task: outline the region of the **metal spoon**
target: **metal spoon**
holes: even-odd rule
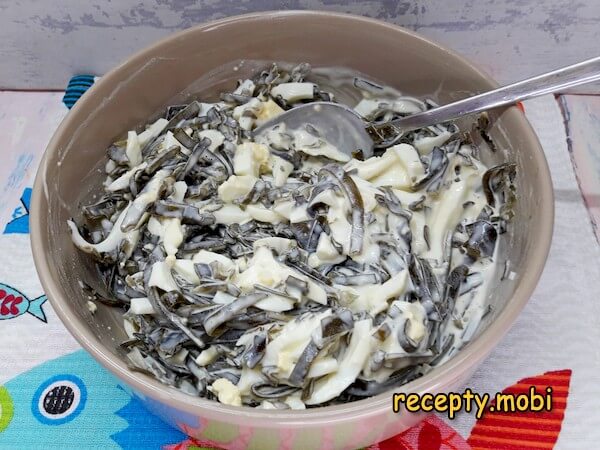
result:
[[[363,156],[367,158],[373,155],[374,141],[367,131],[368,126],[377,135],[377,131],[393,125],[397,134],[449,121],[464,116],[512,104],[530,98],[563,90],[575,86],[600,80],[600,56],[576,64],[565,67],[518,82],[432,109],[383,123],[368,123],[352,109],[346,105],[329,102],[316,102],[299,106],[287,111],[259,127],[254,132],[255,137],[281,124],[285,124],[288,131],[311,125],[320,132],[323,139],[335,145],[342,152],[352,156],[358,149],[362,150]]]

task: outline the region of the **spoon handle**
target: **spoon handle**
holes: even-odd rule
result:
[[[381,125],[393,125],[403,130],[408,131],[448,121],[466,115],[478,113],[487,110],[516,103],[520,101],[538,96],[555,92],[583,84],[600,80],[600,56],[546,73],[461,100],[426,111],[394,120]]]

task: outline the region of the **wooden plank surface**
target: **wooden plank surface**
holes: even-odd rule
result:
[[[401,25],[434,39],[460,52],[477,63],[501,82],[508,82],[597,55],[600,35],[600,1],[592,0],[427,0],[288,0],[284,2],[269,0],[135,0],[101,1],[57,0],[51,1],[29,0],[12,1],[0,0],[0,87],[9,88],[63,88],[71,75],[79,73],[103,74],[133,52],[173,32],[207,21],[235,14],[276,9],[309,9],[339,11],[377,18]],[[598,92],[597,87],[585,87],[581,91]]]

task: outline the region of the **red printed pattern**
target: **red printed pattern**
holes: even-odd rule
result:
[[[535,387],[537,392],[544,392],[548,386],[553,388],[553,408],[551,412],[538,413],[534,412],[524,413],[485,412],[482,418],[478,420],[467,441],[474,450],[523,450],[552,449],[558,439],[566,407],[571,375],[571,369],[558,371],[548,372],[536,377],[526,378],[507,388],[502,392],[513,394],[527,393],[531,386]]]
[[[7,295],[5,290],[0,289],[0,315],[6,316],[9,315],[18,315],[19,313],[18,305],[23,302],[23,298],[20,296],[15,297],[15,296],[11,294]]]
[[[433,415],[428,417],[419,424],[402,433],[387,440],[371,446],[366,450],[469,450],[470,448],[464,439],[450,426],[436,416]]]

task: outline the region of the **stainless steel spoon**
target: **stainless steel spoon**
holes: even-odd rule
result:
[[[287,111],[259,127],[254,132],[255,137],[280,124],[285,124],[288,130],[298,129],[307,125],[311,125],[320,132],[322,138],[335,145],[342,152],[352,156],[359,148],[366,159],[373,155],[374,141],[367,131],[367,126],[376,131],[392,125],[399,134],[440,123],[447,122],[460,117],[512,104],[530,98],[559,91],[583,84],[600,80],[600,56],[576,64],[565,67],[436,108],[383,123],[368,123],[352,109],[346,105],[329,102],[316,102],[299,106]]]

